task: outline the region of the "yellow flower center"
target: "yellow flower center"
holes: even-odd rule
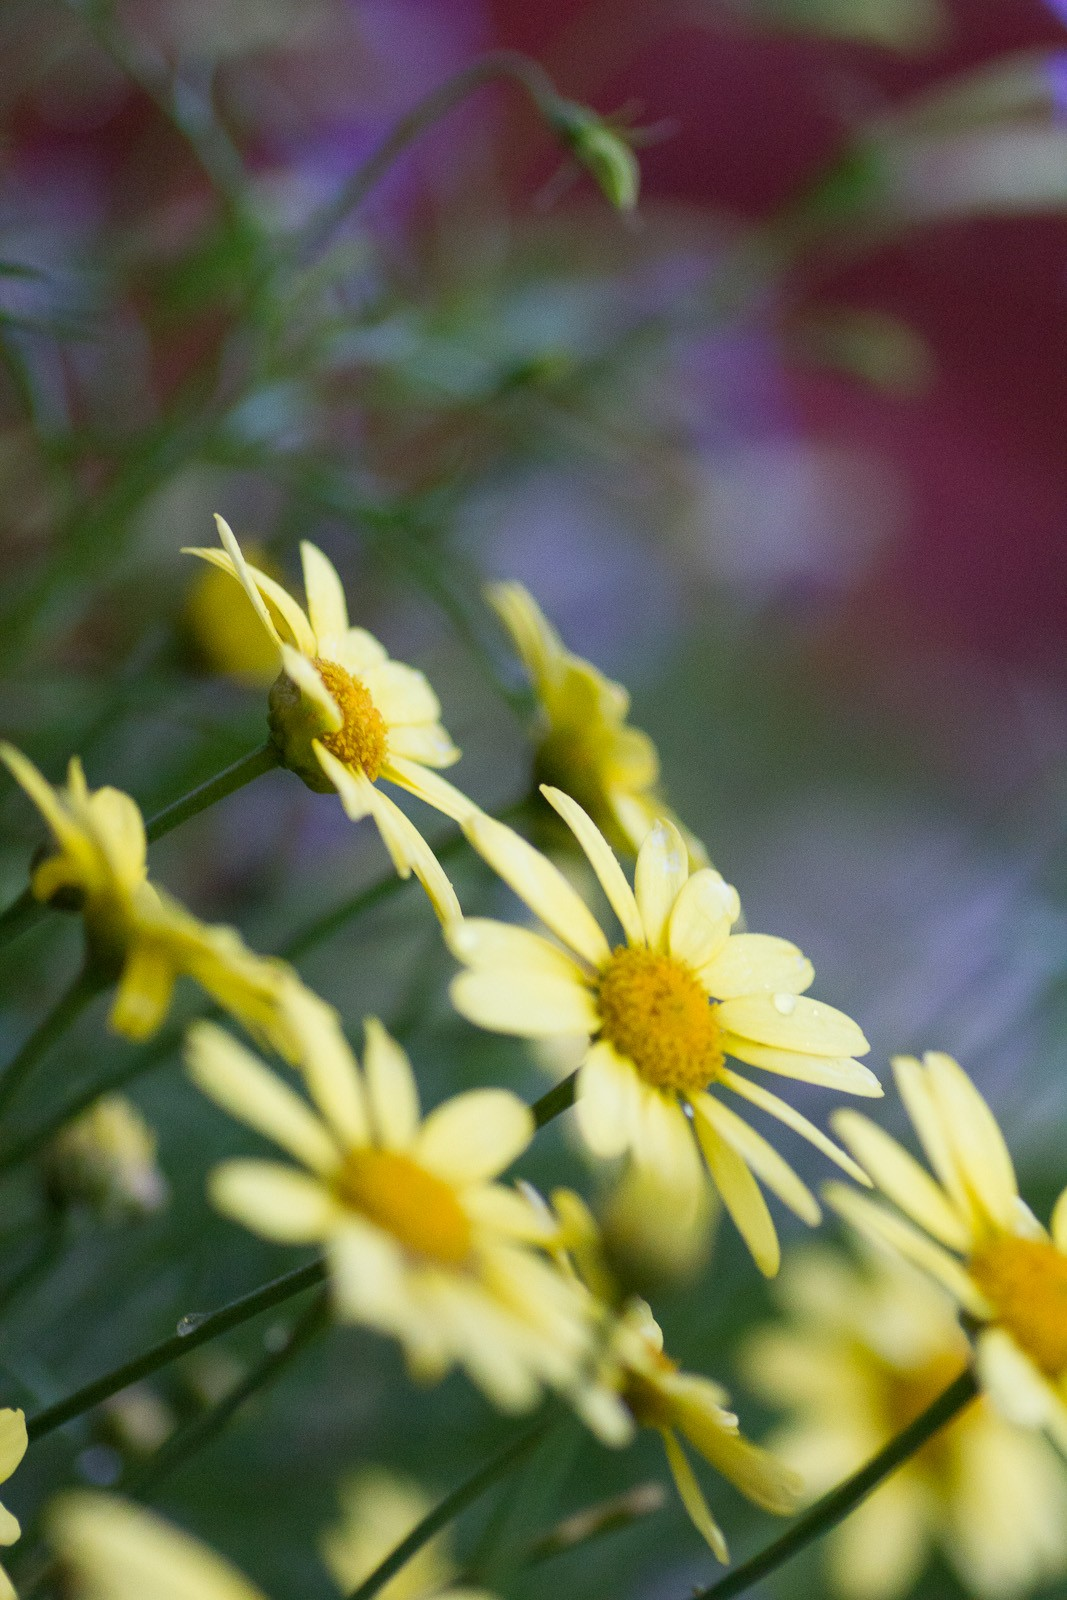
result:
[[[632,1061],[647,1083],[658,1089],[696,1093],[706,1088],[723,1064],[719,1024],[707,994],[693,973],[681,961],[640,948],[618,947],[600,976],[599,995],[602,1034],[622,1056]]]
[[[411,1254],[444,1266],[461,1267],[468,1261],[473,1247],[473,1229],[451,1186],[402,1153],[363,1148],[350,1151],[336,1184],[340,1200],[395,1237]]]
[[[1007,1236],[996,1237],[977,1251],[969,1263],[972,1278],[995,1309],[995,1320],[1004,1327],[1045,1376],[1056,1379],[1067,1371],[1067,1257],[1047,1240]]]
[[[321,743],[346,766],[360,769],[373,782],[378,776],[387,753],[387,730],[385,722],[365,685],[337,664],[317,657],[313,663],[319,675],[342,714],[343,722],[339,730],[320,736]]]
[[[656,1380],[656,1376],[642,1373],[632,1369],[626,1369],[620,1393],[622,1400],[639,1426],[659,1429],[672,1426],[674,1421],[674,1409],[671,1398]],[[678,1363],[649,1346],[648,1355],[655,1372],[667,1377],[678,1371]]]

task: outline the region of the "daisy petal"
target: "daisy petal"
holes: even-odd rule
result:
[[[603,932],[588,908],[560,871],[537,850],[511,829],[491,818],[479,814],[464,823],[464,829],[474,848],[553,933],[597,970],[609,960],[611,951]]]
[[[451,982],[450,995],[455,1008],[472,1023],[489,1030],[522,1037],[543,1038],[590,1035],[598,1031],[600,1020],[594,996],[579,982],[537,971],[491,967],[461,973]]]
[[[298,1057],[300,1069],[313,1100],[342,1147],[366,1144],[370,1136],[368,1114],[358,1065],[344,1035],[336,1011],[301,985],[286,1002],[300,1046]]]
[[[490,919],[465,917],[449,926],[445,934],[446,942],[456,959],[476,969],[509,967],[522,972],[537,972],[573,983],[584,983],[584,971],[569,953],[527,928]]]
[[[305,655],[313,656],[317,647],[314,633],[302,608],[282,586],[263,572],[247,563],[233,534],[226,521],[216,514],[215,520],[222,544],[232,563],[233,571],[275,641],[280,644],[288,642],[278,630],[274,619],[267,607],[273,607],[297,649]]]
[[[1050,1223],[1050,1229],[1053,1240],[1057,1247],[1062,1252],[1067,1253],[1067,1189],[1063,1189],[1054,1206]]]
[[[714,959],[728,939],[730,931],[740,912],[740,903],[737,891],[712,868],[702,868],[693,874],[682,887],[671,913],[669,936],[670,955],[692,967],[701,977],[704,964]]]
[[[519,1156],[533,1138],[534,1122],[529,1107],[516,1096],[504,1090],[489,1088],[458,1095],[431,1112],[423,1123],[414,1147],[415,1158],[443,1178],[460,1183],[480,1182],[495,1177]]]
[[[868,1098],[882,1098],[884,1091],[875,1074],[863,1064],[853,1059],[840,1058],[836,1059],[782,1050],[730,1034],[723,1034],[721,1045],[724,1052],[752,1066],[784,1076]]]
[[[982,1330],[977,1342],[976,1367],[981,1381],[997,1409],[1011,1421],[1023,1427],[1038,1428],[1046,1426],[1054,1401],[1048,1385],[1038,1370],[1002,1327]]]
[[[323,733],[334,732],[343,726],[343,715],[315,666],[307,656],[287,645],[281,645],[282,663],[287,677],[297,686],[302,696],[314,709],[319,727]]]
[[[775,1117],[785,1125],[802,1136],[817,1149],[833,1161],[855,1181],[866,1187],[871,1187],[871,1180],[865,1171],[843,1150],[837,1145],[816,1125],[789,1104],[760,1085],[756,1084],[727,1068],[721,1068],[718,1081],[754,1105]]]
[[[869,1119],[854,1111],[845,1109],[837,1112],[832,1119],[834,1128],[883,1193],[931,1235],[954,1250],[966,1252],[970,1241],[970,1229],[946,1197],[943,1190],[900,1144]]]
[[[933,1092],[928,1073],[917,1058],[909,1056],[897,1056],[892,1059],[892,1068],[897,1089],[920,1142],[934,1173],[961,1214],[977,1224],[979,1219],[959,1168]]]
[[[407,1319],[408,1305],[403,1258],[399,1247],[392,1238],[375,1228],[351,1220],[326,1240],[326,1252],[329,1265],[331,1291],[337,1316],[344,1322],[363,1322],[385,1333],[399,1333]]]
[[[635,895],[649,948],[657,951],[666,950],[668,923],[675,903],[688,878],[688,854],[679,830],[667,819],[660,819],[653,827],[640,847],[635,872]]]
[[[441,716],[441,705],[438,697],[425,675],[419,670],[399,661],[384,660],[366,671],[364,680],[375,704],[390,727],[437,723]]]
[[[445,926],[463,914],[453,886],[430,846],[407,816],[392,800],[373,785],[368,783],[368,799],[371,813],[399,876],[406,877],[412,871],[425,891],[440,922]]]
[[[821,1218],[821,1211],[815,1197],[789,1165],[767,1140],[735,1113],[712,1096],[700,1095],[699,1108],[707,1120],[768,1188],[772,1190],[799,1218],[810,1226],[816,1226]]]
[[[725,1565],[729,1560],[729,1552],[723,1533],[713,1518],[691,1466],[673,1431],[666,1427],[661,1432],[668,1463],[680,1497],[693,1524],[708,1544],[719,1561]]]
[[[6,1408],[0,1411],[0,1482],[6,1481],[19,1465],[27,1449],[28,1439],[23,1410]]]
[[[346,766],[318,740],[314,740],[312,746],[323,773],[334,784],[346,816],[353,821],[359,821],[372,813],[374,786],[361,770],[355,770]]]
[[[777,1273],[780,1262],[780,1248],[773,1222],[757,1183],[745,1162],[695,1106],[694,1119],[697,1135],[714,1182],[726,1207],[760,1270],[765,1276],[772,1277]]]
[[[260,1235],[280,1243],[309,1243],[325,1239],[344,1217],[343,1209],[322,1183],[296,1169],[280,1163],[247,1159],[224,1162],[211,1173],[208,1182],[209,1195],[217,1210]]]
[[[382,769],[382,776],[415,795],[420,799],[461,824],[480,809],[460,791],[437,774],[413,761],[391,754]]]
[[[343,585],[332,563],[318,547],[306,540],[301,542],[300,550],[309,617],[316,639],[316,655],[321,653],[321,642],[328,638],[342,636],[348,631],[348,614]]]
[[[388,659],[386,650],[373,634],[363,628],[349,627],[341,639],[332,642],[334,653],[332,659],[352,675],[365,682],[369,674]]]
[[[370,1110],[378,1140],[383,1147],[405,1150],[412,1145],[418,1132],[419,1116],[418,1091],[409,1058],[376,1017],[367,1017],[364,1021],[365,1036],[364,1073]]]
[[[620,1057],[608,1042],[600,1041],[592,1046],[578,1072],[575,1094],[575,1114],[582,1137],[593,1154],[609,1159],[621,1154],[629,1147],[634,1119],[634,1107],[639,1088],[636,1071],[631,1064]]]
[[[983,1319],[989,1315],[989,1307],[960,1263],[941,1246],[880,1203],[841,1184],[834,1182],[823,1186],[823,1198],[841,1216],[864,1236],[904,1257],[936,1279],[971,1314]]]
[[[756,993],[775,993],[801,994],[814,980],[814,968],[798,948],[785,939],[760,934],[738,934],[730,936],[716,956],[700,965],[700,976],[712,996],[725,1000]]]
[[[440,723],[429,724],[390,726],[388,736],[388,760],[390,764],[402,761],[409,764],[418,763],[421,768],[443,769],[453,766],[460,758],[461,752]]]
[[[659,1195],[670,1195],[675,1217],[680,1220],[680,1213],[690,1214],[693,1203],[699,1199],[705,1183],[699,1152],[692,1128],[678,1100],[672,1095],[665,1095],[637,1080],[639,1104],[631,1134],[631,1141],[636,1159],[656,1181]]]
[[[844,1013],[821,1002],[787,992],[772,994],[752,994],[725,1000],[718,1007],[718,1022],[724,1031],[766,1046],[771,1046],[790,1052],[835,1058],[850,1057],[867,1052],[869,1044],[858,1025]]]
[[[193,1081],[210,1099],[316,1172],[327,1173],[337,1168],[338,1148],[307,1104],[250,1052],[221,1029],[207,1022],[194,1024],[187,1033],[186,1062]]]
[[[1010,1230],[1016,1211],[1018,1188],[1011,1157],[997,1123],[987,1104],[967,1075],[953,1058],[941,1052],[928,1052],[924,1058],[930,1084],[941,1114],[941,1118],[954,1151],[957,1165],[975,1201],[995,1225]]]
[[[795,1511],[803,1496],[803,1484],[798,1475],[775,1456],[746,1439],[733,1427],[723,1426],[721,1407],[704,1393],[704,1380],[688,1378],[676,1384],[673,1398],[678,1427],[701,1455],[751,1501],[775,1515],[788,1515]]]
[[[616,856],[602,834],[582,807],[572,798],[557,788],[541,784],[541,792],[571,830],[590,863],[623,930],[627,943],[634,948],[645,944],[644,928],[635,897]]]

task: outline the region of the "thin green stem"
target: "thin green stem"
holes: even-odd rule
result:
[[[97,969],[87,964],[78,974],[68,988],[23,1044],[0,1078],[0,1116],[6,1113],[12,1101],[36,1068],[81,1013],[106,985],[106,981]]]
[[[264,743],[159,812],[145,823],[148,842],[154,842],[197,814],[281,764],[281,753],[271,739]]]
[[[523,89],[551,125],[555,112],[563,103],[549,75],[540,64],[516,51],[501,50],[489,53],[464,68],[429,93],[400,119],[334,198],[315,215],[296,236],[292,252],[298,259],[318,253],[351,211],[356,210],[397,159],[425,131],[482,86],[494,81],[511,81]]]
[[[327,1272],[321,1258],[277,1278],[201,1318],[188,1318],[188,1331],[177,1333],[29,1418],[27,1429],[30,1441],[41,1438],[121,1391],[220,1335],[323,1281]]]
[[[856,1506],[978,1396],[978,1387],[973,1371],[969,1367],[918,1417],[857,1472],[820,1499],[779,1538],[706,1589],[696,1594],[692,1600],[727,1600],[741,1594],[843,1520]]]
[[[325,1288],[295,1321],[280,1344],[272,1349],[241,1378],[228,1393],[166,1441],[147,1463],[123,1484],[124,1491],[141,1498],[156,1491],[162,1482],[219,1434],[244,1403],[271,1383],[323,1328],[328,1320],[328,1297]]]
[[[508,1472],[532,1452],[549,1430],[552,1419],[546,1419],[511,1442],[481,1468],[438,1503],[349,1596],[349,1600],[371,1600],[394,1575],[440,1531],[480,1498]]]
[[[577,1074],[576,1070],[539,1098],[531,1106],[536,1128],[540,1128],[571,1107],[574,1102]]]

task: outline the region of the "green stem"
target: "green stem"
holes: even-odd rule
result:
[[[535,1122],[535,1126],[539,1129],[572,1106],[574,1101],[577,1073],[576,1070],[534,1102],[531,1107]]]
[[[43,918],[47,907],[36,899],[28,886],[19,896],[0,913],[0,946],[13,941]]]
[[[442,1529],[454,1520],[533,1450],[545,1436],[552,1422],[547,1419],[508,1444],[487,1463],[442,1500],[353,1591],[348,1600],[371,1600],[397,1572]]]
[[[112,1370],[29,1418],[27,1424],[28,1437],[33,1441],[48,1434],[124,1389],[251,1318],[322,1282],[327,1274],[324,1262],[320,1259],[290,1272],[231,1302],[217,1311],[191,1321],[188,1332],[175,1334],[135,1358]]]
[[[693,1600],[726,1600],[741,1594],[839,1523],[896,1469],[919,1450],[977,1396],[978,1390],[974,1373],[969,1367],[922,1413],[855,1474],[820,1499],[779,1538],[706,1589],[694,1595]]]
[[[107,984],[97,969],[87,965],[79,973],[65,992],[24,1043],[0,1078],[0,1117],[6,1112],[15,1096],[37,1066],[91,1001]]]
[[[248,1399],[271,1383],[323,1328],[328,1320],[328,1296],[324,1288],[293,1324],[280,1346],[271,1350],[222,1398],[166,1441],[150,1460],[123,1485],[124,1491],[140,1498],[155,1492],[163,1481],[220,1433],[233,1416]]]
[[[280,765],[282,756],[273,741],[269,740],[156,814],[146,824],[146,835],[150,844],[210,806],[251,782],[256,778]]]
[[[349,213],[358,208],[395,161],[429,127],[478,89],[493,81],[511,80],[525,91],[551,126],[555,124],[555,113],[563,103],[549,75],[540,64],[516,51],[502,50],[489,53],[464,68],[429,93],[401,118],[342,188],[336,197],[305,225],[294,241],[293,253],[298,259],[319,252]]]

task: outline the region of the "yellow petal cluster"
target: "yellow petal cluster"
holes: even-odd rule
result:
[[[508,631],[528,675],[538,703],[536,770],[541,780],[570,794],[583,806],[615,849],[634,856],[655,821],[667,817],[684,837],[693,867],[707,865],[706,852],[698,839],[667,809],[659,793],[660,763],[654,743],[646,733],[627,722],[631,698],[624,686],[606,677],[593,664],[569,651],[528,590],[521,583],[510,581],[488,585],[485,594]]]
[[[1059,1197],[1047,1232],[1020,1198],[1011,1157],[992,1112],[961,1066],[947,1054],[929,1051],[921,1060],[903,1055],[892,1062],[896,1083],[930,1169],[870,1120],[848,1110],[837,1113],[834,1127],[891,1205],[836,1184],[827,1187],[827,1201],[865,1236],[901,1254],[938,1281],[977,1324],[977,1370],[986,1389],[1006,1417],[1025,1426],[1046,1428],[1062,1449],[1067,1449],[1067,1190]]]
[[[741,909],[736,891],[712,868],[691,869],[685,842],[671,821],[659,820],[639,850],[633,888],[607,841],[583,808],[569,795],[545,785],[541,791],[575,834],[621,927],[623,943],[611,941],[582,898],[551,862],[511,829],[479,813],[464,826],[473,846],[555,937],[491,920],[467,918],[445,930],[451,950],[467,969],[451,985],[452,1002],[467,1019],[485,1028],[530,1038],[585,1037],[589,1042],[576,1079],[576,1116],[587,1146],[601,1158],[625,1154],[673,1184],[680,1207],[693,1206],[708,1172],[761,1270],[772,1275],[780,1262],[777,1234],[757,1178],[808,1224],[819,1222],[816,1198],[777,1151],[715,1091],[726,1090],[778,1119],[863,1183],[863,1170],[817,1127],[778,1096],[727,1064],[728,1056],[757,1069],[859,1095],[880,1096],[878,1080],[854,1058],[869,1048],[860,1028],[844,1013],[804,995],[814,971],[797,947],[781,938],[732,931]]]
[[[384,779],[459,821],[473,812],[473,804],[438,773],[458,760],[460,753],[441,724],[441,706],[424,674],[389,657],[379,641],[364,628],[350,626],[344,590],[336,570],[319,548],[304,540],[301,549],[307,610],[267,573],[247,563],[227,522],[216,516],[222,548],[187,549],[241,585],[275,651],[279,674],[270,694],[270,729],[285,764],[318,792],[336,791],[351,820],[372,816],[399,875],[419,878],[442,922],[461,914],[452,885],[424,838],[379,784]]]
[[[0,1483],[5,1482],[13,1473],[20,1463],[26,1451],[28,1442],[24,1414],[21,1410],[6,1408],[0,1411]],[[20,1537],[21,1529],[18,1521],[4,1506],[0,1505],[0,1546],[6,1547],[14,1543]],[[4,1570],[0,1566],[0,1600],[17,1600],[16,1592]]]
[[[865,1463],[929,1405],[968,1364],[971,1350],[948,1295],[908,1264],[880,1252],[857,1264],[829,1251],[812,1249],[791,1259],[779,1282],[783,1319],[753,1334],[743,1352],[744,1376],[761,1396],[790,1415],[770,1441],[773,1450],[802,1475],[809,1498],[816,1498]],[[942,1550],[967,1590],[985,1600],[1007,1600],[1067,1570],[1067,1480],[1051,1446],[1041,1436],[1008,1423],[984,1397],[968,1407],[873,1493],[827,1540],[826,1556],[833,1589],[850,1600],[899,1600],[913,1588],[932,1549]]]

